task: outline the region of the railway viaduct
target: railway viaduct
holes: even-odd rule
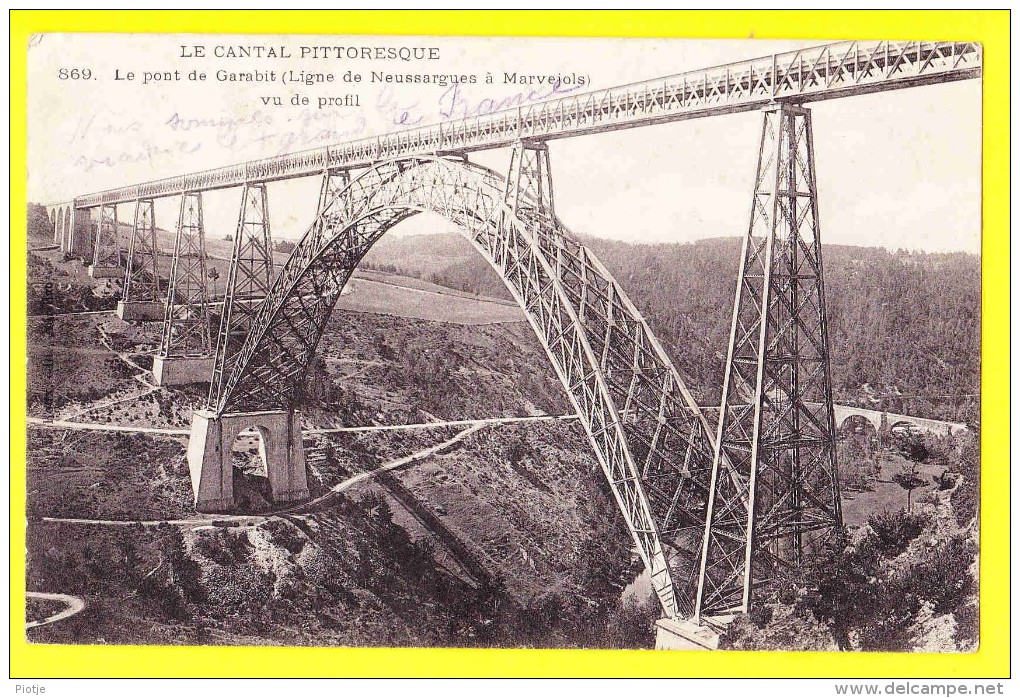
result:
[[[188,451],[197,508],[221,512],[232,507],[230,442],[241,429],[255,428],[263,435],[273,496],[280,501],[307,497],[298,412],[304,377],[341,290],[366,252],[388,229],[416,213],[432,212],[452,221],[504,280],[542,344],[582,424],[662,606],[660,647],[712,648],[726,619],[749,608],[758,592],[809,561],[843,525],[835,448],[837,424],[859,417],[879,426],[882,413],[833,404],[810,103],[981,77],[982,48],[974,43],[864,41],[829,44],[679,74],[318,148],[76,196],[72,201],[49,207],[55,239],[66,253],[84,256],[94,277],[122,280],[120,317],[162,323],[162,338],[153,366],[159,383],[209,382],[208,406],[194,415]],[[756,176],[739,268],[719,416],[711,423],[625,291],[593,254],[578,242],[555,212],[549,141],[737,112],[757,112],[761,123]],[[219,327],[210,324],[201,194],[228,187],[241,189],[241,208]],[[282,269],[273,269],[267,195],[272,182],[299,177],[321,178],[320,196],[309,204],[309,228]],[[180,202],[168,291],[161,290],[153,200],[172,196]],[[503,174],[471,163],[472,152],[510,147],[512,155]],[[934,433],[957,433],[964,426],[891,414]],[[128,240],[121,240],[117,213],[121,205],[135,208]]]

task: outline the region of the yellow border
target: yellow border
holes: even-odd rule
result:
[[[11,677],[180,676],[459,676],[1002,677],[1009,676],[1009,152],[1009,11],[686,11],[682,12],[514,11],[12,11],[10,16],[11,142],[11,423],[11,595]],[[26,251],[26,49],[29,35],[44,32],[114,32],[592,36],[811,39],[929,39],[979,41],[984,43],[983,229],[981,647],[972,655],[901,655],[802,653],[697,653],[640,651],[311,649],[305,648],[79,647],[27,645],[24,631],[25,463]]]

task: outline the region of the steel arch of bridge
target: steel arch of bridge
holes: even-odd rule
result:
[[[634,306],[602,264],[528,193],[515,191],[516,207],[508,205],[503,177],[464,160],[439,157],[419,157],[380,163],[361,174],[326,205],[290,257],[255,318],[214,409],[218,414],[292,408],[300,399],[304,377],[341,290],[364,255],[385,232],[399,222],[422,211],[434,212],[453,222],[500,275],[526,315],[583,422],[588,437],[650,575],[665,614],[674,618],[691,616],[714,450],[707,422],[671,362]]]

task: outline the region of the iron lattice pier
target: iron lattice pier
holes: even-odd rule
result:
[[[202,205],[202,196],[200,192],[189,192],[181,195],[173,258],[171,266],[166,309],[159,355],[165,357],[199,355],[208,355],[212,348],[210,331],[209,300],[207,288],[208,273]]]
[[[124,301],[145,301],[160,302],[162,298],[159,280],[158,247],[153,199],[144,199],[136,202],[133,224],[126,262],[122,296]]]
[[[744,241],[727,358],[700,575],[697,616],[747,610],[753,591],[802,568],[807,560],[822,552],[825,538],[842,528],[836,457],[836,445],[810,111],[805,109],[785,104],[765,111],[748,233]]]
[[[271,287],[274,275],[273,250],[270,229],[267,186],[263,183],[246,185],[243,190],[238,223],[236,230],[221,315],[209,396],[210,405],[218,402],[224,378],[232,370],[235,356],[251,327],[252,319]]]

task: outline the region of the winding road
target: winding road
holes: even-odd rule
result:
[[[46,600],[58,601],[67,604],[66,608],[42,620],[26,622],[26,629],[49,624],[68,618],[80,612],[85,608],[85,601],[79,597],[65,594],[26,591],[26,598],[32,598]]]
[[[81,431],[93,431],[139,433],[171,435],[187,435],[191,432],[187,429],[175,429],[148,427],[126,426],[111,424],[93,423],[51,419],[35,417],[27,417],[29,427],[63,429]]]

